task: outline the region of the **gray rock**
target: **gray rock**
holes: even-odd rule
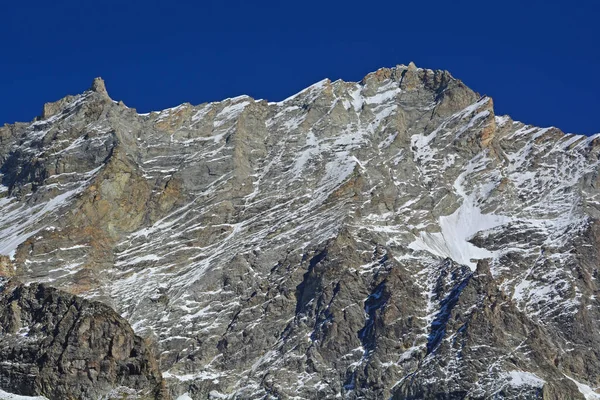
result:
[[[109,398],[164,399],[169,398],[154,356],[142,338],[134,334],[129,324],[106,305],[89,301],[43,285],[17,286],[9,282],[4,284],[0,297],[0,387],[21,395],[43,395],[50,399],[90,399]]]

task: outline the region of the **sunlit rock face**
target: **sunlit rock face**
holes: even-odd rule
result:
[[[110,305],[149,345],[168,388],[172,398],[291,399],[339,398],[394,399],[593,399],[600,382],[600,321],[597,278],[600,259],[599,139],[529,126],[495,114],[492,99],[477,94],[447,72],[422,69],[412,64],[370,73],[360,83],[324,80],[279,103],[242,96],[196,106],[188,104],[144,115],[110,98],[103,81],[97,78],[89,91],[47,104],[35,122],[3,126],[0,133],[0,273],[12,282],[39,283]],[[17,394],[19,387],[10,379],[2,379],[0,389]],[[50,389],[25,394],[57,398]],[[10,340],[28,340],[25,334]]]

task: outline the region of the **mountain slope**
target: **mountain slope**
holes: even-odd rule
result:
[[[240,398],[555,398],[595,398],[591,388],[600,386],[598,290],[598,191],[599,139],[528,126],[494,114],[492,98],[476,94],[447,72],[421,69],[413,64],[375,71],[358,83],[324,80],[281,102],[273,103],[244,96],[199,106],[185,105],[144,115],[110,99],[101,79],[88,92],[45,105],[43,115],[32,123],[0,127],[1,194],[0,253],[5,254],[3,273],[23,282],[41,282],[106,303],[128,320],[136,333],[157,343],[161,368],[174,397],[186,392],[193,398],[229,396]]]

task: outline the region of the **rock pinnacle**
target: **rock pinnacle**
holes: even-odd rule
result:
[[[93,81],[91,88],[92,91],[103,94],[108,95],[105,84],[104,80],[100,77],[96,77]]]

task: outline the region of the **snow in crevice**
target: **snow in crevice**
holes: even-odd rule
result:
[[[213,104],[209,103],[198,109],[198,110],[191,118],[191,122],[192,126],[196,125],[198,123],[203,120],[203,119],[212,109],[212,105]]]
[[[319,154],[319,143],[314,133],[311,131],[307,134],[306,139],[305,148],[301,151],[295,161],[294,165],[291,170],[291,172],[295,179],[299,179],[305,167],[305,166],[311,158]]]
[[[411,138],[411,148],[414,153],[413,157],[414,161],[421,164],[429,162],[433,160],[438,151],[434,149],[429,145],[436,137],[439,130],[437,129],[431,133],[427,135],[413,135]]]
[[[232,120],[238,117],[243,111],[251,102],[249,101],[243,101],[231,104],[225,107],[216,115],[215,120],[213,124],[215,128],[220,127],[228,121]]]
[[[378,148],[381,150],[386,149],[392,144],[398,135],[398,132],[395,132],[391,134],[381,142],[378,144]]]
[[[395,81],[391,81],[386,84],[379,87],[377,93],[372,96],[362,98],[364,99],[360,102],[357,97],[356,92],[352,92],[352,97],[356,102],[354,104],[355,110],[362,108],[362,101],[363,102],[369,105],[379,105],[387,103],[394,98],[402,91]],[[360,107],[356,106],[360,105]]]
[[[478,121],[486,118],[492,113],[488,110],[484,110],[475,115],[468,123],[460,128],[455,135],[455,139],[457,139],[465,132],[470,129],[474,127]]]
[[[490,115],[490,110],[485,110],[480,112],[473,116],[472,114],[488,103],[490,99],[485,97],[457,112],[442,122],[436,129],[429,133],[425,134],[415,134],[411,136],[411,143],[410,148],[413,153],[413,159],[421,175],[421,179],[426,183],[430,183],[433,179],[434,175],[438,174],[446,168],[454,163],[455,159],[446,154],[443,161],[443,165],[440,169],[440,161],[438,158],[439,150],[434,145],[438,136],[445,136],[454,132],[455,139],[468,130],[474,128],[479,120],[483,120]],[[465,119],[468,118],[468,122],[463,123]]]

